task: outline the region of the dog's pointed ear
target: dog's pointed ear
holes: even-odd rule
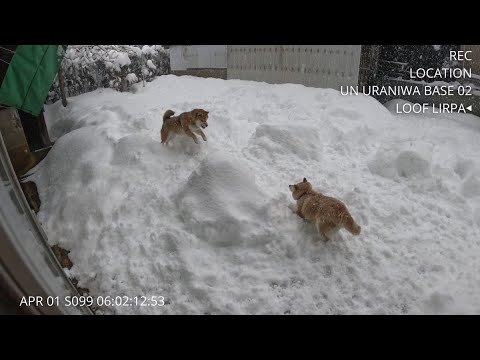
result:
[[[304,176],[303,181],[305,184],[307,181],[307,180]]]

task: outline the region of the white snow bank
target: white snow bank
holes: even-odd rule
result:
[[[467,198],[480,196],[480,178],[479,174],[475,174],[475,175],[471,174],[463,183],[462,190],[463,195]]]
[[[373,160],[368,163],[369,168],[372,173],[388,178],[393,179],[399,176],[405,177],[418,176],[429,176],[430,174],[433,145],[428,143],[408,141],[395,144],[387,144],[378,150]]]
[[[263,230],[259,221],[251,221],[260,218],[264,211],[263,206],[268,198],[255,183],[255,177],[253,171],[242,164],[241,160],[214,153],[200,163],[198,168],[191,175],[179,193],[177,203],[179,214],[182,221],[192,233],[218,246],[223,245],[241,246],[246,244],[253,246],[261,244],[262,239],[257,239],[256,235]]]
[[[478,259],[480,255],[480,203],[478,179],[480,118],[470,115],[440,115],[410,116],[393,114],[373,99],[363,96],[342,96],[335,90],[307,88],[300,85],[272,85],[254,82],[163,76],[143,87],[135,85],[135,94],[101,90],[69,99],[67,109],[59,103],[47,107],[46,118],[51,136],[58,139],[45,160],[34,171],[42,202],[39,217],[51,242],[69,250],[74,265],[68,273],[97,296],[165,296],[164,307],[122,306],[103,309],[105,313],[138,314],[227,314],[365,314],[480,313],[480,289]],[[306,176],[317,189],[344,201],[363,231],[357,238],[342,230],[330,243],[320,242],[314,228],[294,215],[288,185]],[[159,132],[164,111],[170,108],[178,114],[201,106],[210,112],[209,126],[205,131],[208,141],[195,145],[190,138],[176,138],[167,148],[160,144]]]

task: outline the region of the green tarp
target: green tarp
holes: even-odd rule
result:
[[[5,76],[0,88],[0,104],[16,108],[22,110],[35,116],[39,115],[52,85],[62,60],[64,52],[68,45],[20,45],[17,48],[8,68]]]

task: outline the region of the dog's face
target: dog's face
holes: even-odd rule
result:
[[[293,199],[297,200],[306,192],[312,189],[312,185],[308,182],[306,178],[304,178],[302,182],[293,185],[289,185],[289,188],[292,193]]]
[[[192,112],[192,114],[194,118],[195,125],[200,128],[205,129],[208,125],[207,121],[208,119],[208,111],[206,111],[202,109],[194,109]]]

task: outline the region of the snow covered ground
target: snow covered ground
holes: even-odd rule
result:
[[[341,96],[338,91],[290,84],[276,85],[244,81],[162,76],[144,87],[137,83],[134,94],[102,89],[70,99],[67,109],[57,103],[47,107],[46,116],[51,137],[58,140],[44,161],[33,171],[42,202],[39,217],[52,245],[56,243],[71,251],[72,269],[66,272],[96,296],[165,296],[165,307],[112,307],[103,309],[103,313],[136,314],[396,314],[480,313],[480,119],[472,115],[427,114],[423,115],[393,115],[394,102],[385,107],[367,96]],[[320,241],[312,225],[305,223],[292,212],[293,200],[287,186],[306,176],[320,192],[343,199],[363,231],[357,238],[343,230],[330,243]],[[205,131],[208,141],[195,145],[191,139],[176,138],[168,147],[161,146],[159,135],[163,113],[171,107],[177,114],[199,107],[209,110],[209,126]]]

